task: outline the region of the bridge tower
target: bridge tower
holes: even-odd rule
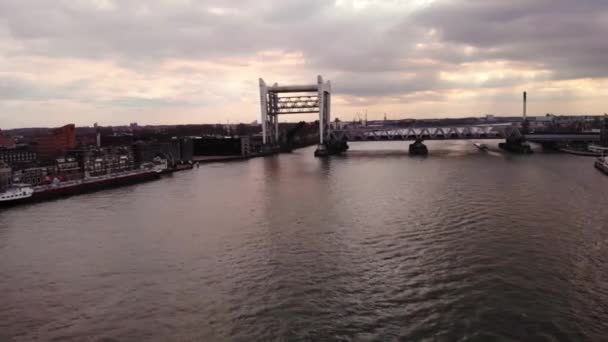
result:
[[[277,150],[279,141],[278,116],[286,114],[319,114],[319,149],[328,142],[331,132],[331,124],[330,126],[331,115],[330,111],[331,105],[331,85],[330,81],[324,82],[322,76],[318,75],[316,84],[304,85],[279,85],[276,83],[270,86],[266,84],[262,78],[259,79],[262,129],[264,148],[268,150]]]

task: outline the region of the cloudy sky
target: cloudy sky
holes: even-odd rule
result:
[[[72,121],[78,125],[139,123],[144,124],[179,123],[250,122],[259,117],[258,77],[263,77],[269,83],[289,84],[314,83],[318,73],[331,80],[334,92],[333,113],[345,120],[367,111],[370,118],[435,117],[447,117],[491,114],[502,115],[521,114],[521,91],[529,91],[531,114],[608,113],[608,1],[600,0],[269,0],[0,0],[0,128],[58,125]]]

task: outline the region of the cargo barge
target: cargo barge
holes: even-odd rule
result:
[[[138,183],[157,179],[161,176],[159,170],[137,170],[94,177],[90,177],[80,180],[68,181],[62,182],[56,181],[48,185],[31,187],[23,185],[14,186],[6,191],[0,193],[0,207],[9,206],[20,204],[37,202],[86,193]]]

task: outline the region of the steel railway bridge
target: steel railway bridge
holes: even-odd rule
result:
[[[469,139],[473,140],[494,139],[525,139],[525,141],[540,143],[547,142],[568,142],[572,141],[591,142],[595,142],[600,140],[600,134],[523,134],[521,130],[518,126],[508,125],[490,125],[486,126],[435,127],[421,128],[403,128],[391,126],[361,127],[338,129],[331,130],[329,134],[330,140],[363,141],[394,140],[408,141],[425,140],[458,140]]]
[[[355,127],[331,130],[329,134],[329,141],[376,141],[389,140],[414,141],[414,144],[410,145],[410,153],[417,154],[426,154],[426,148],[422,141],[433,140],[489,140],[504,139],[505,143],[498,144],[499,146],[513,152],[530,153],[531,149],[525,142],[532,142],[547,145],[558,143],[577,142],[595,142],[600,141],[600,134],[524,134],[519,126],[511,125],[485,125],[483,126],[439,127],[411,128],[404,128],[387,126],[365,127]]]
[[[474,126],[434,127],[406,128],[391,126],[375,126],[355,125],[342,128],[332,127],[330,111],[331,107],[331,85],[329,81],[324,82],[322,76],[317,76],[317,84],[280,86],[276,83],[269,87],[260,77],[259,82],[262,126],[264,146],[269,150],[277,149],[279,137],[278,124],[278,116],[289,114],[318,114],[319,120],[319,145],[314,155],[323,156],[341,153],[348,149],[347,142],[354,141],[400,140],[405,141],[415,141],[410,146],[410,152],[416,154],[426,154],[426,148],[422,141],[429,140],[458,140],[505,139],[504,143],[498,145],[509,151],[521,153],[532,152],[526,142],[532,142],[544,144],[553,144],[561,142],[595,142],[601,140],[600,134],[540,134],[528,133],[521,128],[526,120],[526,109],[527,97],[524,91],[523,114],[522,123],[513,124],[481,125]]]

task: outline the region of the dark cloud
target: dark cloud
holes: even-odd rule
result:
[[[319,0],[310,1],[288,0],[265,2],[244,0],[236,1],[169,2],[161,1],[99,1],[77,6],[67,1],[50,2],[27,0],[6,0],[0,3],[0,18],[11,35],[23,45],[26,53],[48,56],[63,56],[87,58],[110,58],[155,60],[169,57],[188,58],[210,58],[243,56],[270,49],[278,49],[290,52],[303,52],[309,60],[321,67],[363,70],[368,62],[372,70],[399,67],[398,61],[414,43],[411,39],[405,39],[401,31],[391,31],[390,18],[398,17],[398,13],[340,12],[335,10],[331,1]],[[112,5],[95,7],[94,3]]]
[[[541,65],[554,72],[556,78],[565,79],[608,76],[608,61],[604,57],[608,52],[608,42],[605,38],[608,34],[608,3],[603,0],[545,0],[529,1],[525,0],[505,1],[461,0],[459,1],[439,1],[415,15],[414,22],[418,25],[437,30],[440,41],[452,46],[471,46],[479,48],[479,52],[469,57],[475,60],[486,60],[490,59],[520,61]],[[459,62],[460,58],[451,54],[446,54],[444,60]]]

